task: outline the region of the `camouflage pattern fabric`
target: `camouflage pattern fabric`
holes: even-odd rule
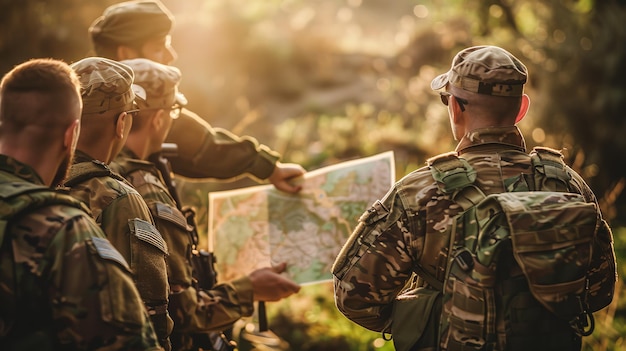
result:
[[[153,327],[133,282],[127,263],[111,245],[95,222],[79,205],[77,200],[50,190],[41,190],[4,197],[18,189],[39,185],[45,189],[40,179],[31,168],[11,158],[0,155],[0,190],[3,200],[0,206],[0,214],[4,239],[0,248],[0,344],[4,350],[160,350]],[[19,211],[20,215],[14,222],[10,219]],[[17,210],[26,206],[30,209]]]
[[[356,323],[371,330],[391,332],[391,317],[397,297],[409,287],[413,288],[413,271],[421,272],[416,285],[432,290],[434,284],[429,284],[425,276],[435,277],[439,284],[445,280],[449,242],[444,234],[456,225],[455,217],[464,210],[450,195],[442,192],[427,166],[409,174],[399,181],[382,200],[377,202],[362,215],[358,225],[338,256],[332,270],[334,276],[336,305],[343,314]],[[526,153],[524,140],[517,126],[476,130],[463,137],[456,150],[476,172],[474,184],[486,195],[502,193],[525,185],[512,183],[508,180],[514,179],[524,182],[532,182],[533,166],[530,156]],[[600,219],[601,227],[593,241],[593,250],[592,265],[606,280],[597,284],[591,294],[611,295],[616,276],[615,261],[610,230],[604,221]],[[524,310],[535,311],[545,318],[544,322],[529,326],[538,329],[538,335],[544,326],[559,323],[565,336],[575,337],[567,323],[560,322],[528,294],[525,298]],[[579,175],[568,168],[571,178],[568,184],[569,191],[579,194],[589,203],[596,203],[595,196]],[[439,322],[427,319],[431,311],[414,318],[416,323],[430,324]],[[508,344],[523,344],[524,338],[512,335]],[[430,340],[430,345],[422,345],[424,350],[437,348],[437,340]],[[428,306],[434,312],[441,302],[431,301]],[[511,282],[512,290],[516,292],[516,285],[526,283],[524,278],[519,282]],[[429,295],[422,295],[425,302],[430,300]]]
[[[214,128],[194,112],[184,108],[179,118],[175,120],[165,142],[178,144],[179,156],[170,159],[173,170],[177,174],[192,178],[210,178],[227,179],[247,174],[254,176],[260,179],[267,179],[271,175],[280,156],[277,152],[264,145],[260,144],[255,138],[247,136],[240,137],[222,128]]]
[[[78,150],[65,185],[70,188],[70,194],[85,203],[91,210],[94,218],[113,245],[130,264],[136,286],[145,304],[162,346],[169,349],[169,336],[173,327],[173,322],[167,311],[169,290],[166,259],[169,250],[166,243],[154,225],[154,221],[146,204],[140,194],[119,175],[114,173],[104,164],[95,160]]]
[[[197,290],[192,283],[192,269],[191,260],[192,238],[185,217],[178,209],[159,172],[151,162],[141,160],[125,147],[112,164],[112,168],[124,176],[144,198],[155,220],[156,226],[168,245],[170,254],[167,258],[168,266],[168,274],[170,285],[180,285],[184,290],[170,294],[169,311],[174,321],[173,344],[177,344],[180,350],[191,350],[191,333],[203,333],[226,329],[242,317],[251,316],[254,309],[251,283],[246,276],[231,282],[218,284],[210,290]]]
[[[75,71],[79,78],[81,85],[80,91],[83,104],[83,115],[91,116],[93,114],[100,114],[114,109],[123,107],[134,101],[135,96],[131,87],[134,78],[134,74],[131,68],[121,63],[106,58],[98,57],[88,57],[73,63],[69,66]]]
[[[165,65],[143,58],[130,59],[120,62],[132,68],[135,74],[135,78],[133,88],[137,96],[143,97],[137,100],[140,108],[164,109],[168,109],[175,105],[182,107],[187,104],[187,100],[182,93],[178,92],[178,85],[182,77],[180,70],[174,66]]]

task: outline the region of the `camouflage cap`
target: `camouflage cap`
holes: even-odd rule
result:
[[[432,90],[439,90],[445,87],[448,83],[459,88],[475,93],[498,96],[521,96],[523,92],[523,87],[527,80],[528,71],[524,64],[509,52],[499,47],[493,46],[474,46],[463,50],[454,57],[450,70],[432,80],[431,85]]]
[[[93,42],[108,42],[120,44],[130,44],[144,41],[150,38],[164,36],[168,35],[173,25],[174,18],[170,11],[158,0],[151,0],[149,1],[130,1],[118,3],[106,8],[102,15],[93,22],[89,30]]]
[[[181,107],[187,104],[187,100],[182,93],[178,92],[178,85],[182,76],[180,70],[176,67],[165,65],[143,58],[137,58],[139,59],[125,60],[121,62],[132,68],[135,74],[135,80],[133,86],[136,95],[142,98],[138,101],[141,107],[156,108],[169,108],[176,104]]]
[[[100,113],[126,106],[134,100],[135,95],[131,87],[133,83],[134,75],[133,70],[127,65],[108,59],[100,57],[88,57],[70,65],[78,75],[81,86],[81,94],[83,102],[83,114],[96,113]]]

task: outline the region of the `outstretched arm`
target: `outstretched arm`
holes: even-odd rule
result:
[[[283,191],[291,193],[295,193],[299,192],[302,188],[297,178],[301,176],[306,172],[303,167],[297,164],[289,163],[282,164],[284,163],[277,162],[274,170],[268,179],[277,189]]]

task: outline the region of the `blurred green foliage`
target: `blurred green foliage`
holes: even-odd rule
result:
[[[190,100],[190,107],[215,126],[223,127],[241,135],[251,135],[283,154],[283,161],[300,163],[309,170],[345,160],[394,149],[398,177],[422,166],[429,156],[452,149],[455,144],[450,135],[446,111],[428,85],[434,76],[447,70],[454,53],[468,45],[498,44],[512,52],[526,63],[531,73],[527,91],[532,101],[530,113],[520,125],[530,147],[540,144],[566,150],[567,162],[584,176],[598,196],[604,214],[613,227],[619,263],[626,257],[625,175],[626,129],[624,114],[626,110],[626,27],[626,2],[622,0],[409,0],[405,1],[367,0],[163,0],[177,18],[172,41],[180,56],[175,64],[183,70],[182,90]],[[106,6],[118,1],[105,0],[20,0],[0,0],[0,74],[30,57],[55,57],[71,62],[91,54],[87,28]],[[271,328],[290,343],[293,350],[392,350],[391,343],[347,321],[334,307],[330,283],[307,286],[298,295],[269,306]],[[585,350],[619,350],[625,347],[626,324],[622,282],[613,305],[597,314],[596,332],[585,340]],[[201,232],[206,233],[207,192],[255,184],[246,178],[228,183],[179,179],[185,202],[197,207]],[[626,271],[618,264],[622,278]]]

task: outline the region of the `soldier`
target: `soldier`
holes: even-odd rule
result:
[[[597,205],[595,196],[580,176],[564,164],[560,152],[550,149],[538,149],[528,155],[523,137],[516,124],[525,116],[529,106],[529,98],[523,91],[527,78],[527,69],[517,58],[504,49],[493,46],[477,46],[464,49],[455,56],[450,70],[432,80],[431,89],[440,92],[441,101],[448,109],[454,140],[460,140],[455,152],[441,155],[429,160],[429,166],[418,169],[397,182],[384,198],[376,203],[360,218],[359,223],[337,258],[332,270],[334,276],[336,305],[346,317],[368,329],[392,333],[396,345],[403,329],[410,330],[408,339],[416,343],[397,350],[580,350],[582,333],[574,321],[559,318],[538,301],[538,295],[530,293],[526,274],[513,260],[510,244],[507,259],[495,283],[496,305],[517,310],[496,310],[496,324],[487,340],[470,332],[481,330],[484,314],[461,313],[467,309],[481,308],[488,297],[475,298],[484,288],[457,290],[463,296],[456,301],[440,297],[451,275],[458,277],[480,265],[470,251],[457,250],[464,240],[478,240],[467,232],[478,221],[457,223],[455,217],[475,202],[472,194],[486,195],[534,190],[543,191],[554,184],[558,186],[553,192],[576,193],[583,203]],[[610,228],[593,206],[586,206],[593,208],[590,245],[592,249],[577,257],[568,253],[553,260],[570,260],[565,265],[589,258],[591,263],[586,267],[588,298],[601,299],[600,309],[611,301],[616,278],[615,261]],[[460,184],[470,184],[475,193],[462,193],[468,198],[458,198],[452,189],[441,188],[453,180]],[[408,292],[415,293],[415,311],[403,311],[402,307]],[[452,326],[455,322],[470,331],[466,334],[445,334],[447,327]],[[554,302],[565,298],[558,289],[565,285],[557,285],[547,296]],[[505,240],[497,232],[482,244],[495,245]],[[535,269],[552,261],[545,251],[542,260],[535,261]],[[412,280],[414,274],[418,275],[416,291],[404,289]],[[473,276],[465,280],[457,279],[458,286],[476,281]],[[446,325],[441,317],[444,312],[452,314]],[[578,301],[586,316],[595,309],[585,311],[585,301]],[[393,320],[394,312],[408,317],[403,320]],[[458,309],[445,309],[451,302],[460,304]],[[460,267],[452,274],[449,267]],[[490,281],[477,280],[486,286]]]
[[[167,311],[169,290],[166,261],[168,250],[167,245],[154,225],[153,217],[141,195],[122,177],[107,166],[123,147],[133,122],[133,116],[138,113],[134,100],[135,96],[131,88],[134,76],[131,68],[112,60],[98,57],[89,57],[76,62],[71,65],[79,77],[83,104],[82,127],[70,173],[64,185],[70,188],[70,194],[85,203],[91,210],[94,217],[110,241],[130,264],[134,280],[150,316],[161,345],[166,349],[170,348],[169,336],[173,327],[173,323]]]
[[[50,59],[35,59],[17,66],[5,76],[0,84],[0,169],[1,216],[0,241],[0,345],[6,350],[160,350],[154,331],[140,297],[134,285],[128,265],[124,259],[113,247],[79,201],[50,189],[65,177],[80,132],[81,104],[78,78],[66,63]]]
[[[173,124],[166,141],[177,144],[179,149],[179,156],[171,159],[172,166],[175,173],[192,178],[211,178],[226,179],[248,174],[260,179],[267,179],[279,190],[294,193],[299,191],[302,187],[290,183],[289,179],[304,174],[304,169],[298,164],[284,164],[278,161],[281,156],[250,137],[238,137],[228,131],[210,126],[206,121],[187,109],[182,109],[181,115]],[[159,1],[131,1],[115,4],[106,9],[101,17],[95,20],[89,30],[97,55],[120,61],[137,58],[147,58],[162,64],[170,64],[176,59],[176,54],[170,43],[170,32],[174,19],[169,10]]]
[[[286,266],[259,269],[246,276],[230,282],[215,285],[209,290],[201,289],[193,284],[191,259],[191,251],[195,248],[193,235],[176,199],[170,192],[155,164],[149,161],[149,156],[161,151],[161,146],[174,120],[179,117],[180,111],[187,101],[177,88],[182,75],[177,68],[141,58],[120,62],[132,68],[135,74],[134,89],[146,99],[137,98],[139,113],[134,122],[124,148],[111,166],[131,183],[145,199],[155,220],[157,228],[167,242],[170,252],[167,260],[170,289],[170,314],[174,321],[174,331],[171,338],[174,350],[192,350],[192,334],[226,329],[241,317],[251,316],[253,309],[253,300],[275,301],[299,291],[299,286],[279,274]]]

